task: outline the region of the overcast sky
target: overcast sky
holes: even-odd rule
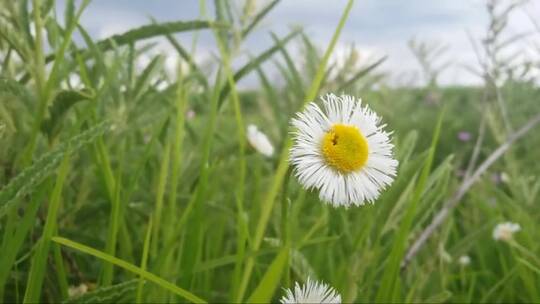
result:
[[[350,44],[354,44],[365,56],[374,58],[388,54],[388,59],[381,68],[392,75],[394,81],[405,81],[420,70],[406,43],[414,37],[421,41],[444,44],[449,47],[444,60],[450,60],[453,64],[441,77],[441,82],[453,84],[471,84],[479,80],[462,66],[475,64],[476,60],[467,32],[478,40],[483,37],[488,22],[484,0],[357,0],[342,34],[336,53],[343,53]],[[191,20],[199,18],[199,0],[93,0],[80,21],[95,38],[103,38],[149,22],[150,16],[160,21]],[[346,4],[346,0],[282,0],[244,44],[244,51],[255,54],[271,45],[270,30],[284,35],[291,25],[302,25],[313,40],[322,46],[327,44]],[[514,13],[508,27],[507,35],[535,30],[528,15],[540,21],[540,0],[532,0],[525,6]],[[519,42],[524,54],[538,54],[539,50],[534,48],[535,41],[539,45],[540,32]],[[200,40],[200,57],[208,56],[208,52],[216,50],[213,39],[207,34],[203,34]],[[268,0],[255,0],[257,9],[264,7]],[[178,37],[186,43],[190,41],[189,34],[183,34]],[[213,15],[212,1],[208,1],[208,14]],[[506,3],[511,0],[499,0]]]

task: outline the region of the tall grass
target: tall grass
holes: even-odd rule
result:
[[[538,80],[524,62],[508,65],[502,59],[507,45],[520,46],[519,37],[505,36],[504,22],[518,6],[490,1],[486,5],[489,21],[484,41],[471,36],[481,66],[472,68],[486,84],[478,87],[440,87],[437,78],[446,66],[434,55],[449,49],[416,41],[410,44],[424,74],[425,87],[390,87],[378,67],[387,59],[382,53],[372,61],[363,61],[354,47],[342,66],[331,57],[352,11],[362,8],[350,0],[336,13],[334,33],[326,45],[317,46],[300,27],[280,36],[269,32],[270,46],[258,54],[244,55],[245,40],[252,35],[266,35],[258,27],[281,1],[271,1],[261,6],[249,0],[232,5],[229,1],[200,2],[200,19],[160,23],[155,21],[104,40],[94,40],[79,21],[90,2],[69,0],[62,6],[52,0],[0,1],[0,170],[0,299],[7,302],[276,302],[297,281],[306,281],[308,277],[330,283],[348,302],[540,302],[539,166],[537,159],[540,140],[538,133],[539,94]],[[392,186],[372,205],[347,209],[333,208],[319,201],[317,194],[302,188],[291,174],[288,159],[291,143],[289,121],[298,110],[321,94],[333,91],[357,95],[377,111],[391,130],[400,172]],[[247,143],[246,128],[252,122],[268,135],[277,151],[271,158],[259,154]],[[509,243],[492,240],[492,228],[503,220],[519,223],[522,228]],[[203,63],[197,57],[199,31],[206,31],[215,38],[214,57]],[[164,57],[154,50],[158,43],[170,44],[180,62],[173,78],[165,72]],[[259,87],[241,90],[240,82],[248,76],[260,81]],[[179,32],[193,35],[192,45],[183,45],[178,39]],[[141,56],[152,57],[144,67],[137,69]],[[459,264],[459,256],[470,256],[471,264]],[[459,132],[470,132],[471,140],[458,139]],[[529,132],[516,133],[524,124]],[[83,295],[73,291],[83,285]]]

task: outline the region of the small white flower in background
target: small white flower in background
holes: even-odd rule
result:
[[[67,80],[63,82],[62,81],[61,85],[63,89],[67,89],[71,88],[75,89],[79,89],[83,87],[83,84],[79,75],[74,73],[70,73]]]
[[[287,289],[285,294],[280,301],[280,302],[284,304],[303,303],[341,303],[341,297],[339,293],[333,288],[325,283],[314,281],[308,278],[306,283],[303,285],[301,285],[296,281],[294,289]]]
[[[136,68],[137,72],[141,72],[150,64],[152,60],[151,59],[148,55],[144,54],[142,54],[136,58],[135,65],[135,70]]]
[[[36,37],[36,30],[34,22],[31,22],[29,26],[30,35],[34,38]],[[41,36],[43,40],[46,39],[47,39],[47,32],[46,28],[43,27],[41,30]]]
[[[160,80],[155,85],[156,90],[161,91],[163,91],[169,88],[170,84],[166,81]]]
[[[78,286],[70,286],[68,289],[68,294],[70,298],[80,296],[84,294],[88,291],[88,287],[86,284],[82,283]]]
[[[494,229],[493,232],[493,238],[498,241],[500,240],[505,241],[509,241],[513,238],[513,234],[521,230],[521,228],[519,224],[510,222],[499,223]]]
[[[169,79],[169,80],[173,81],[176,79],[178,70],[179,68],[178,63],[179,65],[179,60],[178,56],[170,55],[166,55],[164,63],[164,67],[165,73]]]
[[[352,96],[329,94],[321,98],[323,102],[323,108],[312,102],[292,120],[292,124],[295,128],[293,144],[290,155],[290,161],[295,167],[295,174],[302,185],[308,189],[315,188],[319,190],[319,198],[323,201],[338,206],[363,205],[367,202],[373,203],[385,188],[393,182],[398,161],[394,159],[392,154],[393,146],[390,142],[390,133],[384,131],[385,126],[378,115],[372,111],[358,99]]]
[[[179,71],[183,76],[189,73],[190,68],[189,64],[185,61],[180,59],[177,54],[165,54],[164,66],[164,70],[168,80],[172,82],[176,81],[176,80],[179,75]]]
[[[510,180],[510,179],[509,175],[505,172],[501,172],[500,177],[501,182],[508,184]]]
[[[247,128],[247,139],[250,145],[256,150],[260,153],[267,157],[271,157],[274,152],[274,148],[272,144],[268,138],[265,134],[258,130],[257,126],[250,124]]]
[[[463,255],[461,256],[460,256],[458,261],[461,266],[468,266],[471,262],[471,260],[469,256],[467,255]]]

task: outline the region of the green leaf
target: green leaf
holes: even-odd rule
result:
[[[24,216],[21,218],[17,218],[17,226],[15,231],[12,235],[4,237],[2,246],[0,249],[2,253],[2,259],[0,259],[0,299],[4,299],[2,297],[6,281],[10,275],[10,271],[16,259],[18,253],[28,233],[35,223],[36,216],[40,206],[46,195],[48,188],[46,184],[38,188],[35,195],[33,195],[29,204],[24,211]]]
[[[12,79],[4,77],[0,77],[0,97],[13,97],[17,98],[23,102],[27,105],[30,105],[34,103],[34,97],[26,87],[18,82]]]
[[[274,0],[264,7],[253,19],[250,23],[242,32],[242,37],[245,38],[255,27],[276,5],[281,1],[279,0]]]
[[[139,275],[143,278],[156,284],[161,287],[170,291],[192,302],[199,303],[205,303],[207,302],[192,293],[173,284],[153,274],[125,261],[95,249],[61,237],[52,237],[53,241],[65,246],[107,261],[117,266]]]
[[[29,1],[27,0],[21,0],[20,2],[19,0],[18,13],[18,25],[22,32],[24,37],[28,43],[28,45],[33,47],[33,38],[31,35],[30,29],[29,6]]]
[[[81,101],[86,100],[91,100],[93,97],[93,92],[89,90],[65,90],[59,92],[54,99],[51,106],[49,110],[50,114],[50,117],[42,123],[41,128],[42,132],[46,133],[49,138],[56,136],[60,131],[63,120],[68,111],[72,106]]]
[[[104,133],[108,128],[108,123],[100,123],[63,143],[58,145],[56,149],[45,154],[32,165],[21,172],[0,190],[0,218],[6,213],[8,209],[17,199],[34,191],[37,185],[43,181],[48,176],[52,174],[66,154],[75,152],[87,143],[91,142]]]
[[[193,77],[201,83],[204,87],[208,87],[208,82],[206,78],[199,67],[185,48],[170,34],[166,34],[167,39],[175,49],[180,56],[187,62],[193,72],[193,73],[188,76]]]
[[[354,0],[349,0],[343,14],[340,19],[336,29],[326,50],[320,63],[310,88],[307,92],[305,100],[305,103],[309,102],[314,100],[317,95],[322,84],[328,62],[331,55],[338,40],[340,33],[343,28],[351,10],[354,3]]]
[[[300,30],[295,30],[290,33],[284,38],[278,41],[270,48],[265,51],[255,58],[250,61],[236,72],[233,78],[236,83],[245,76],[258,67],[271,57],[274,53],[278,51],[293,38],[301,32]],[[220,94],[218,107],[220,107],[225,99],[228,95],[231,89],[231,88],[228,82],[223,88]]]
[[[423,168],[414,189],[413,196],[406,210],[406,213],[401,221],[397,234],[394,239],[392,249],[387,261],[379,289],[376,296],[376,302],[395,302],[400,291],[400,282],[399,272],[401,260],[403,256],[407,240],[416,212],[416,208],[420,200],[423,193],[431,171],[444,115],[444,108],[440,115],[434,131],[431,144],[428,155],[424,163]]]
[[[101,287],[77,297],[70,298],[62,303],[111,303],[128,302],[128,303],[133,301],[133,291],[137,288],[138,280],[134,279],[129,281],[110,286]]]
[[[281,278],[283,270],[288,262],[288,256],[289,248],[283,248],[274,260],[263,277],[259,284],[255,290],[248,299],[247,302],[252,303],[269,303],[274,293],[277,288]]]
[[[266,195],[262,199],[262,208],[258,223],[255,232],[253,243],[254,250],[258,250],[263,239],[277,195],[282,185],[289,167],[288,157],[289,153],[289,148],[293,145],[289,136],[282,149],[275,173],[272,181],[268,188]],[[338,24],[335,30],[330,43],[321,62],[316,76],[311,85],[311,89],[308,92],[305,102],[313,99],[319,90],[328,59],[334,48],[354,3],[354,0],[349,0],[345,8]],[[242,300],[255,263],[255,259],[249,258],[246,263],[238,295],[237,300]],[[277,52],[279,48],[275,47]],[[251,61],[248,65],[252,64]]]
[[[32,303],[40,301],[43,288],[43,281],[45,277],[45,273],[47,266],[47,262],[51,243],[51,239],[57,229],[58,212],[62,199],[62,191],[68,174],[70,169],[70,155],[66,154],[63,159],[57,174],[55,184],[49,198],[49,204],[45,223],[41,237],[38,242],[37,248],[32,257],[31,266],[28,275],[26,288],[23,301],[25,303]],[[60,268],[55,270],[62,271]],[[64,280],[65,285],[67,285]]]
[[[152,230],[152,217],[150,217],[147,229],[144,243],[143,247],[143,251],[141,259],[141,268],[142,270],[146,270],[148,261],[148,257],[149,253]],[[144,282],[145,282],[143,278],[141,278],[138,285],[136,295],[136,303],[142,303]]]
[[[133,95],[135,100],[138,100],[149,84],[152,79],[152,77],[157,71],[161,64],[163,60],[162,56],[156,56],[144,69],[141,74],[138,78],[134,87],[134,91]]]
[[[141,40],[163,35],[193,30],[204,29],[212,26],[223,27],[208,21],[193,20],[195,21],[179,21],[145,25],[128,31],[124,33],[112,36],[96,43],[102,50],[107,50],[111,49],[115,46],[121,46]]]
[[[75,4],[74,0],[67,0],[65,6],[65,11],[64,16],[65,24],[70,24],[74,21],[75,15]]]
[[[360,70],[348,80],[341,85],[336,91],[341,92],[369,73],[385,61],[386,61],[387,57],[388,56],[383,56],[383,57],[366,67]]]
[[[9,23],[4,16],[3,18],[0,18],[0,36],[2,39],[2,46],[4,41],[12,48],[14,49],[23,61],[28,57],[29,51],[28,43],[25,39],[24,34],[22,36],[16,28],[16,24]]]
[[[222,24],[218,24],[207,21],[193,20],[195,21],[183,21],[169,22],[157,24],[151,24],[139,27],[121,34],[115,35],[97,42],[96,45],[103,51],[111,50],[115,47],[126,45],[137,41],[151,38],[168,34],[172,34],[181,32],[208,28],[212,26],[220,28],[226,26]],[[49,63],[55,60],[56,56],[54,53],[46,56],[45,62]],[[22,82],[27,82],[30,78],[30,74],[25,74],[22,78]],[[0,22],[0,36],[5,33],[9,33],[9,30],[2,31],[2,25]],[[15,43],[15,46],[20,46],[19,42],[11,38],[10,43]],[[79,49],[75,52],[85,52],[85,59],[89,54],[83,49]],[[24,58],[24,51],[19,51],[21,47],[17,48],[13,47],[20,53],[23,52],[22,58]],[[81,28],[79,25],[79,31]]]

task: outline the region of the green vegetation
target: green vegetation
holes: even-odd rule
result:
[[[514,138],[517,131],[540,114],[540,88],[523,66],[508,67],[489,52],[480,56],[492,63],[483,67],[484,87],[438,87],[437,74],[424,60],[432,60],[425,51],[417,53],[429,81],[425,87],[391,87],[378,69],[384,59],[361,63],[354,48],[343,65],[330,59],[354,0],[344,7],[330,42],[320,50],[301,29],[293,28],[286,36],[271,34],[275,44],[238,67],[242,44],[248,35],[264,35],[256,27],[280,1],[272,1],[257,10],[247,8],[233,14],[227,1],[215,1],[215,20],[201,1],[201,18],[161,24],[157,22],[96,42],[78,22],[89,1],[66,0],[65,12],[57,12],[55,0],[0,0],[0,302],[211,302],[277,302],[288,288],[311,277],[334,286],[345,302],[540,302],[540,136],[538,120],[475,180],[415,253],[408,250],[477,169],[499,146]],[[306,104],[325,92],[345,93],[360,97],[378,113],[393,133],[394,153],[400,164],[396,180],[373,205],[336,209],[319,201],[317,193],[303,189],[289,169],[290,118]],[[180,60],[174,80],[165,71],[163,55],[156,55],[141,69],[137,69],[138,58],[150,54],[155,44],[145,39],[158,37],[171,44]],[[245,136],[247,125],[252,123],[269,136],[276,151],[269,158],[251,148]],[[205,66],[194,57],[198,31],[206,31],[215,37],[215,57]],[[493,239],[492,232],[498,222],[517,222],[522,228],[508,241]],[[261,82],[257,89],[239,90],[237,83],[250,75]],[[183,46],[173,35],[182,32],[193,34],[193,46]],[[300,62],[290,51],[290,44],[303,50]],[[86,293],[77,295],[69,291],[83,283]],[[279,82],[267,70],[271,64],[278,73]],[[459,262],[461,256],[469,256],[470,264]],[[74,35],[82,37],[84,43],[75,44]],[[491,15],[492,21],[505,16]]]

